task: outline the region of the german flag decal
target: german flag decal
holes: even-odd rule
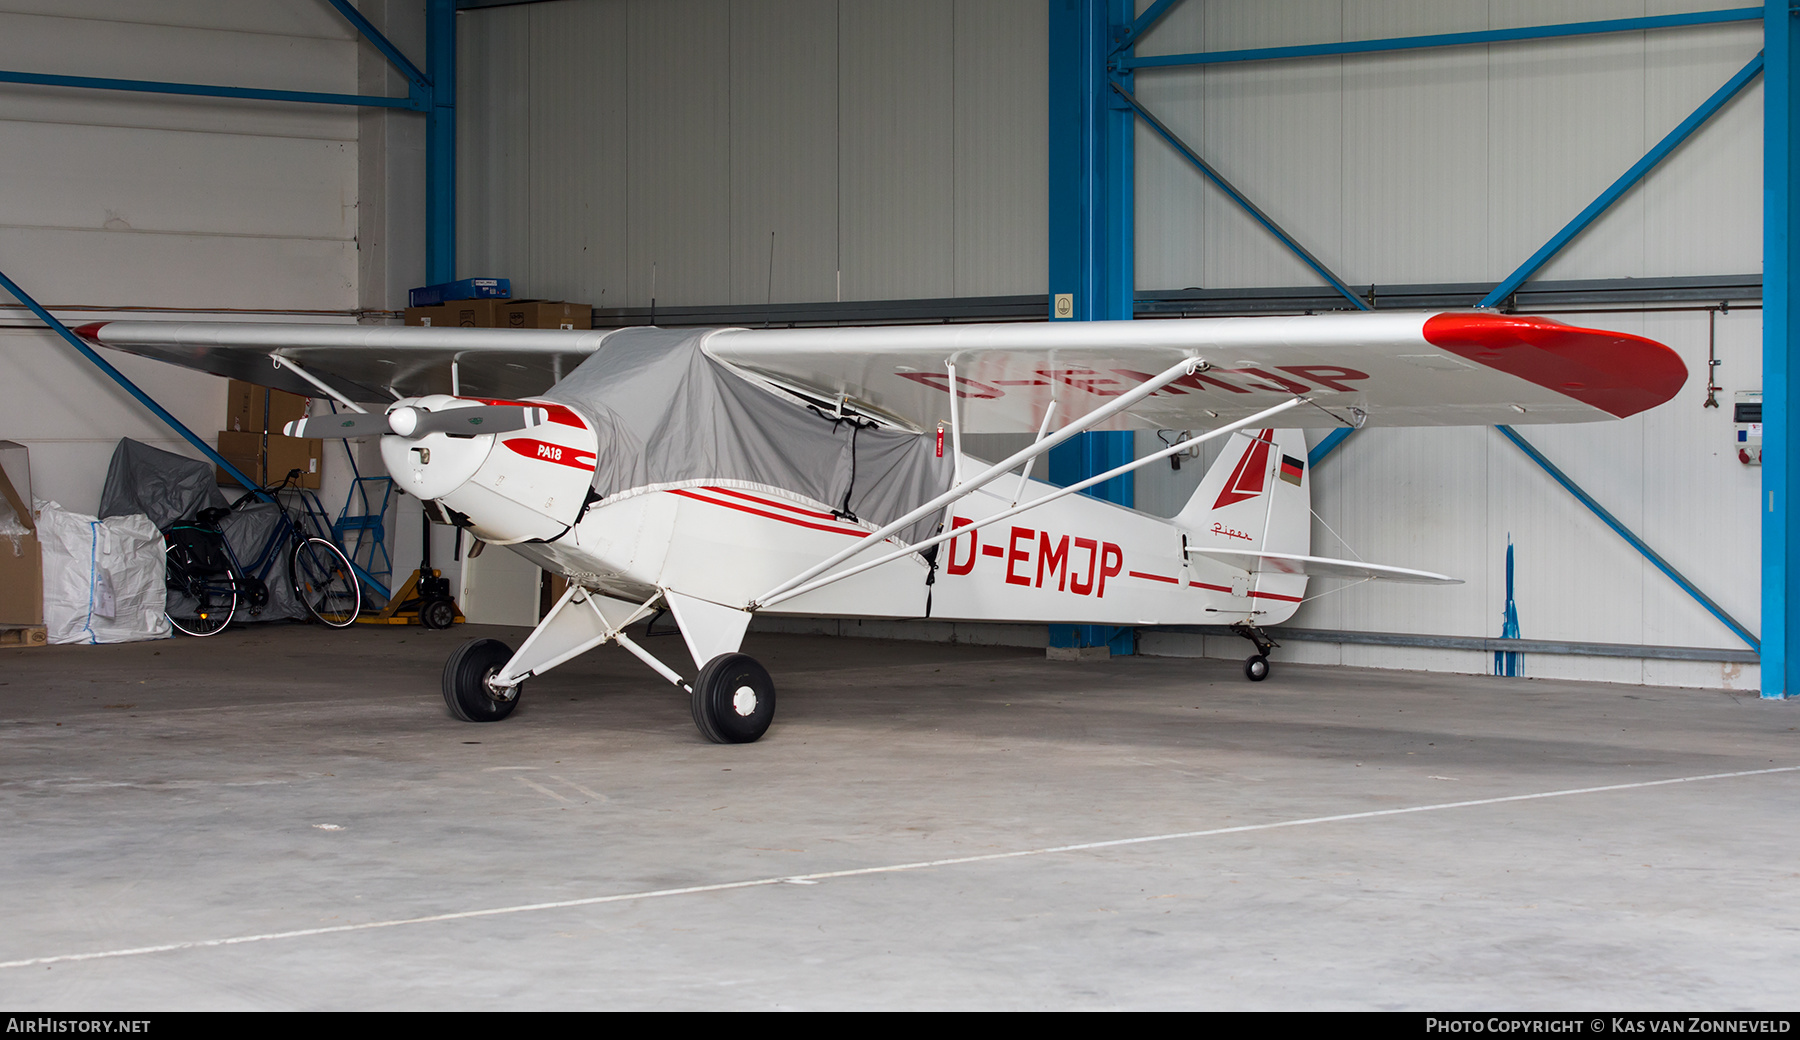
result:
[[[1296,486],[1301,486],[1305,461],[1284,454],[1281,459],[1280,472],[1280,478],[1285,481]]]

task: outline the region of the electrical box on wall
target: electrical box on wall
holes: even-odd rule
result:
[[[1734,405],[1735,445],[1739,462],[1748,465],[1761,465],[1763,433],[1762,416],[1762,391],[1738,391]]]

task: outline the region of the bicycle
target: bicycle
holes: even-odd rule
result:
[[[288,486],[301,476],[296,468],[278,484],[250,491],[229,506],[201,509],[193,520],[176,523],[165,530],[166,581],[169,597],[167,613],[174,628],[196,637],[215,635],[230,623],[242,603],[259,614],[269,601],[268,578],[285,547],[290,588],[312,618],[337,629],[353,624],[361,610],[361,590],[347,556],[329,539],[316,533],[320,526],[311,515],[323,515],[316,505],[305,503],[298,519],[282,501],[281,494],[293,490],[304,496],[310,493]],[[259,496],[278,504],[278,521],[248,569],[237,558],[219,525],[224,517]]]

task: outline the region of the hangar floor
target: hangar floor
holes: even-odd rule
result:
[[[748,649],[770,666],[782,698],[775,728],[755,746],[703,744],[680,697],[614,647],[532,682],[513,719],[485,727],[451,721],[436,690],[447,649],[469,635],[521,632],[263,626],[150,644],[0,651],[0,1006],[14,1009],[697,1008],[1064,1008],[1691,1009],[1792,1008],[1786,978],[1800,953],[1800,706],[1710,692],[1277,665],[1268,683],[1245,683],[1236,663],[1141,658],[1066,665],[1017,649],[755,634]],[[650,643],[674,662],[675,638]]]

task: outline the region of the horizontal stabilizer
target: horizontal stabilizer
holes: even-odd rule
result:
[[[1444,585],[1463,584],[1462,580],[1440,574],[1412,569],[1347,560],[1283,553],[1211,548],[1189,548],[1189,555],[1202,556],[1227,565],[1256,572],[1385,580],[1410,583]]]

